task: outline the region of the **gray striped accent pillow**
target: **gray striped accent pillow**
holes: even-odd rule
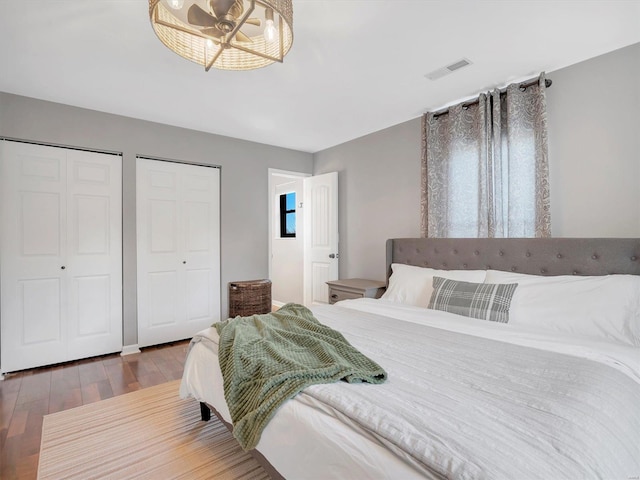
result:
[[[445,311],[469,317],[505,323],[509,321],[509,308],[512,298],[518,283],[503,284],[473,283],[453,280],[433,276],[433,291],[428,308]]]

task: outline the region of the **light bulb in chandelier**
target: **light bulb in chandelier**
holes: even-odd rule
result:
[[[184,0],[168,0],[168,3],[171,8],[175,10],[178,10],[182,8],[184,4]]]
[[[271,43],[275,42],[277,38],[278,32],[274,25],[273,14],[273,10],[268,7],[265,11],[265,26],[263,34],[266,42]]]

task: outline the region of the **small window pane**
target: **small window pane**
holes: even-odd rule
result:
[[[295,192],[290,193],[286,194],[286,210],[288,211],[295,210],[296,208],[296,196]]]
[[[293,213],[287,213],[286,216],[286,233],[289,235],[295,236],[296,232],[296,214],[295,212]]]
[[[296,238],[296,196],[295,192],[280,195],[280,238]]]

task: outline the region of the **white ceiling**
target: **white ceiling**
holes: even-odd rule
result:
[[[294,0],[294,44],[284,63],[249,72],[205,71],[202,67],[179,57],[161,44],[150,26],[147,0],[0,0],[0,91],[1,91],[309,152],[315,152],[407,120],[489,88],[548,72],[640,41],[640,0],[379,0]],[[434,82],[426,79],[425,74],[465,57],[474,64]]]

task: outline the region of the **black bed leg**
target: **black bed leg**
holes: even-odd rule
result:
[[[201,420],[204,421],[209,421],[211,418],[211,411],[208,406],[204,403],[200,401]]]

